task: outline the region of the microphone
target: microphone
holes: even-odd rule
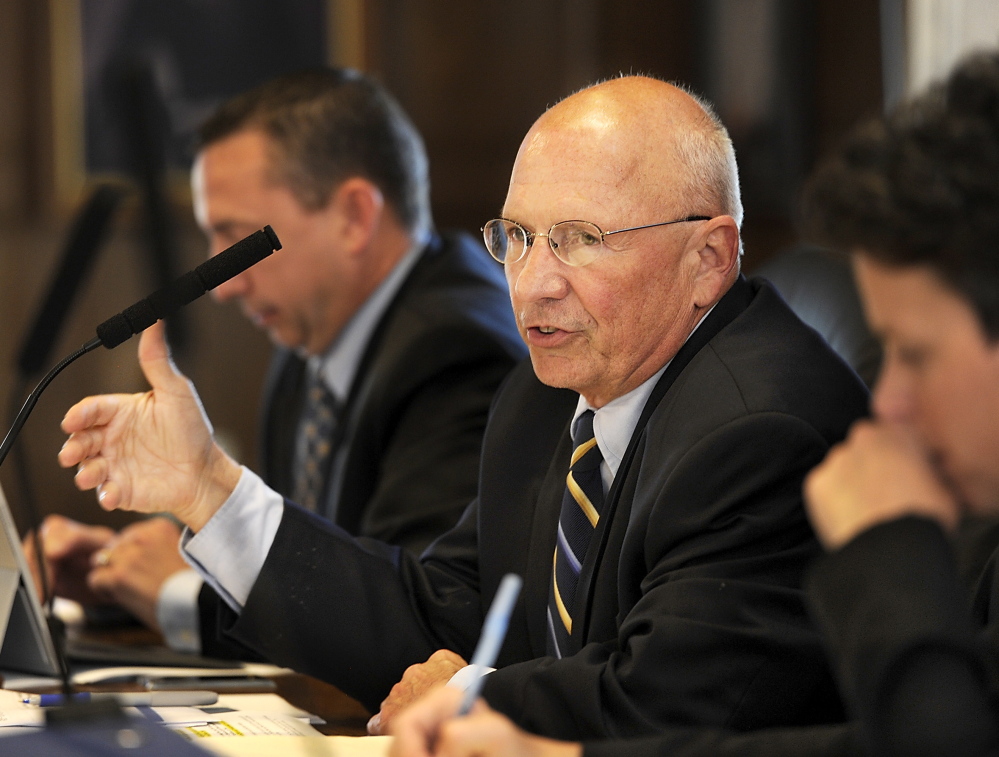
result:
[[[46,374],[27,398],[0,445],[0,466],[6,458],[41,394],[60,372],[76,360],[101,345],[111,349],[197,298],[240,273],[282,247],[273,229],[268,225],[206,261],[175,281],[97,326],[98,335],[61,361]],[[71,687],[67,664],[61,648],[61,635],[54,617],[50,613],[48,620],[56,651],[64,693],[69,700]],[[42,551],[37,541],[38,517],[32,517],[32,529],[36,535],[36,550],[41,576],[45,575]]]
[[[227,281],[282,247],[281,243],[272,228],[268,225],[214,256],[174,281],[97,326],[97,344],[112,349],[159,320],[167,317],[212,289]]]
[[[0,466],[7,456],[13,443],[43,391],[59,373],[78,358],[102,345],[110,349],[150,326],[157,320],[166,316],[240,273],[282,247],[278,237],[269,225],[254,233],[198,266],[172,283],[97,326],[98,335],[61,361],[42,378],[25,402],[0,446]]]

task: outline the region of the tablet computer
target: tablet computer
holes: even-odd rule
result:
[[[27,562],[15,524],[2,488],[0,488],[0,637],[3,641],[0,647],[0,669],[14,670],[32,674],[57,676],[59,672],[58,658]]]
[[[60,668],[56,650],[16,526],[3,491],[0,486],[0,640],[0,669],[47,676],[58,676]],[[69,638],[65,644],[65,655],[70,661],[88,664],[229,669],[238,667],[242,664],[234,660],[221,660],[173,650],[163,645],[136,645],[112,643],[97,640]]]

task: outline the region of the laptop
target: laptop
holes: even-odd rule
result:
[[[3,491],[0,486],[0,639],[0,669],[46,676],[58,676],[60,668],[55,647],[13,518]],[[240,666],[239,662],[213,659],[172,650],[162,645],[134,646],[71,638],[66,640],[65,653],[70,661],[95,664],[113,665],[202,668],[232,668]]]

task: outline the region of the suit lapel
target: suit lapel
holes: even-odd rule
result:
[[[324,515],[335,523],[346,526],[338,516],[341,500],[355,498],[348,488],[351,484],[346,479],[346,472],[351,469],[349,457],[354,451],[354,435],[368,422],[365,416],[371,406],[370,399],[380,380],[384,381],[386,373],[377,369],[378,362],[397,349],[396,345],[389,337],[393,329],[400,303],[405,302],[411,289],[418,286],[425,269],[443,250],[443,240],[434,234],[378,321],[366,346],[343,407],[339,424],[333,441],[334,452],[326,483],[324,505]]]
[[[303,391],[305,363],[289,351],[281,349],[275,353],[265,386],[264,394],[262,431],[259,446],[259,455],[264,477],[268,484],[284,496],[290,496],[293,481],[292,470],[298,423],[302,413]]]
[[[741,275],[700,326],[680,349],[660,378],[647,401],[607,496],[599,525],[581,568],[573,611],[574,624],[579,622],[582,627],[580,634],[573,634],[574,651],[578,651],[587,639],[590,623],[590,615],[596,583],[595,574],[598,570],[615,567],[604,565],[602,559],[606,549],[612,521],[615,517],[629,518],[632,501],[625,501],[621,496],[643,440],[645,427],[663,398],[692,359],[726,326],[745,310],[755,295],[745,278]]]

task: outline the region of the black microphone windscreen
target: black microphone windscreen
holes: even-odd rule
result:
[[[254,233],[233,245],[224,251],[210,258],[193,270],[197,272],[207,291],[213,289],[270,254],[274,250],[281,250],[281,244],[271,226],[265,226],[263,230]]]
[[[103,345],[110,350],[150,326],[158,320],[168,317],[182,307],[205,293],[237,275],[277,250],[281,249],[281,243],[271,227],[267,225],[263,230],[257,231],[201,264],[191,271],[116,315],[108,319],[97,327],[97,335]]]
[[[123,313],[119,313],[97,326],[96,331],[102,345],[109,349],[117,346],[131,337],[133,333],[130,326]]]

